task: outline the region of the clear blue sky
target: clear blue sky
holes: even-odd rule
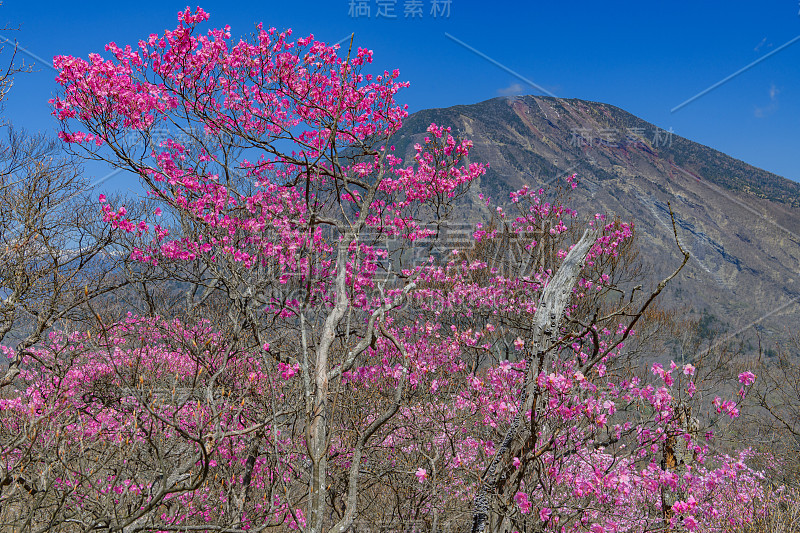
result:
[[[800,178],[800,40],[775,52],[800,34],[799,1],[726,2],[481,2],[473,0],[438,0],[438,17],[431,16],[434,0],[336,0],[307,2],[231,1],[207,1],[199,4],[212,15],[207,27],[230,24],[235,37],[247,34],[258,20],[280,29],[292,27],[297,37],[312,33],[320,40],[336,42],[355,31],[355,44],[374,50],[377,70],[398,68],[412,86],[398,95],[413,110],[473,103],[506,94],[546,94],[528,84],[527,79],[553,95],[611,103],[666,129],[793,180]],[[22,30],[1,33],[48,62],[57,54],[85,55],[102,51],[107,41],[134,45],[139,39],[175,26],[177,12],[186,7],[186,1],[87,2],[5,0],[0,8],[0,21]],[[5,108],[6,117],[31,130],[55,129],[47,101],[57,91],[52,68],[34,63],[38,72],[18,76]],[[674,113],[671,109],[771,52],[775,53]],[[458,43],[453,37],[503,66],[506,70]],[[421,10],[422,17],[405,17],[406,11]],[[380,10],[396,18],[377,16]],[[351,13],[351,6],[363,14]]]

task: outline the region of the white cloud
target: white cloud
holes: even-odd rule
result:
[[[518,95],[523,92],[523,86],[519,83],[515,82],[507,87],[503,88],[497,90],[498,95],[503,96],[509,96]]]
[[[774,83],[771,83],[768,93],[770,102],[766,106],[756,107],[754,111],[754,116],[757,118],[762,118],[771,114],[777,110],[779,106],[778,98],[777,98],[781,91],[776,87]]]
[[[777,96],[780,92],[780,90],[772,83],[769,91],[770,99],[771,101],[775,101]]]

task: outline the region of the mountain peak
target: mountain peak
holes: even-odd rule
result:
[[[636,223],[643,257],[650,262],[654,282],[681,259],[673,238],[668,203],[673,207],[680,238],[693,256],[680,278],[671,284],[663,301],[667,306],[686,307],[715,318],[730,331],[760,326],[768,343],[786,338],[785,324],[795,321],[800,307],[800,185],[654,125],[610,104],[540,96],[497,97],[475,104],[420,111],[409,116],[394,141],[398,155],[408,157],[430,123],[449,126],[474,142],[470,160],[486,162],[491,166],[471,191],[472,205],[461,212],[474,214],[482,208],[478,193],[500,200],[524,185],[537,188],[561,181],[570,174],[578,174],[579,188],[572,192],[573,204],[581,214],[607,213]]]

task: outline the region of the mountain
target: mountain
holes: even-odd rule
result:
[[[499,201],[526,184],[536,189],[576,172],[580,186],[571,192],[572,205],[580,214],[609,213],[635,223],[642,253],[654,283],[678,265],[682,257],[674,242],[667,201],[673,206],[681,242],[693,258],[662,295],[662,304],[691,314],[707,329],[748,335],[753,348],[756,330],[765,349],[785,341],[800,322],[800,184],[755,167],[660,128],[614,106],[576,99],[529,96],[494,99],[476,104],[420,111],[408,117],[393,141],[398,154],[408,159],[430,123],[449,126],[475,143],[469,159],[489,163],[489,170],[473,187],[463,213],[477,214],[484,207],[478,193]]]

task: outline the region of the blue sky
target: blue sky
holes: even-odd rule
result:
[[[199,4],[212,15],[207,27],[231,25],[234,37],[250,32],[257,21],[282,29],[291,27],[297,37],[313,33],[317,39],[335,43],[354,32],[356,45],[374,49],[376,70],[398,68],[412,86],[398,94],[398,99],[412,110],[474,103],[501,95],[528,94],[549,94],[614,104],[661,127],[788,178],[800,181],[800,40],[778,49],[800,35],[799,0],[750,2],[483,2],[472,0],[438,0],[437,18],[432,16],[434,0],[332,0],[309,2],[206,1]],[[0,23],[22,29],[2,34],[49,63],[56,54],[86,55],[90,52],[103,53],[105,43],[135,44],[139,39],[175,26],[177,12],[186,7],[186,1],[84,2],[5,0],[0,8]],[[5,117],[30,130],[55,130],[47,101],[57,92],[53,69],[22,55],[38,71],[18,76],[6,104]],[[678,110],[673,108],[756,61],[753,66]],[[98,173],[104,170],[88,166],[89,172]]]

